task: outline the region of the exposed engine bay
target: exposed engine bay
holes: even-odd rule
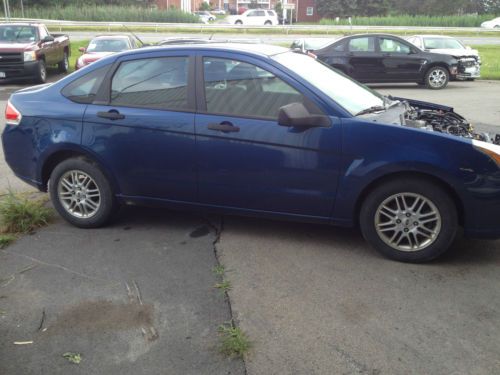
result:
[[[388,107],[395,110],[381,113],[379,118],[374,121],[386,121],[403,126],[423,129],[486,142],[500,145],[500,134],[481,133],[475,132],[473,126],[464,118],[453,111],[453,108],[424,102],[416,101],[400,98],[388,97],[391,101]],[[399,118],[394,118],[396,114]]]

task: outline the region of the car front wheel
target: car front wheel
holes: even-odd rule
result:
[[[373,190],[366,198],[361,208],[359,221],[362,233],[367,242],[382,254],[391,259],[407,262],[423,262],[432,260],[439,256],[447,250],[455,238],[458,227],[458,222],[456,206],[448,193],[437,184],[429,180],[409,178],[387,181]]]
[[[47,73],[45,61],[42,59],[43,60],[39,60],[38,63],[36,75],[36,79],[37,83],[45,83],[47,78]]]
[[[446,87],[449,81],[449,74],[447,69],[443,67],[437,66],[429,69],[425,77],[425,82],[426,86],[430,89],[437,90],[442,89]]]
[[[51,199],[55,208],[64,219],[75,226],[83,228],[93,228],[102,226],[110,220],[116,208],[116,204],[111,185],[106,177],[102,172],[97,165],[84,158],[72,158],[64,161],[55,167],[51,174],[49,184],[49,188]]]
[[[238,25],[242,25],[244,23],[240,20],[238,20],[234,22],[236,23],[234,24]]]

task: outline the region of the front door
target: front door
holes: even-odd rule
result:
[[[422,58],[415,54],[413,49],[410,44],[390,37],[378,37],[378,48],[379,52],[382,56],[383,74],[384,81],[397,81],[406,82],[415,80],[415,81],[419,80],[420,72],[422,65]]]
[[[263,211],[320,217],[327,217],[331,214],[336,191],[340,160],[340,122],[333,117],[331,126],[326,128],[291,128],[278,125],[277,118],[280,107],[295,102],[303,103],[311,112],[322,113],[309,92],[305,94],[273,68],[251,60],[227,58],[207,55],[199,59],[197,67],[198,79],[202,86],[197,92],[199,112],[195,121],[197,144],[199,187],[199,199],[201,204],[230,207],[252,211]]]
[[[123,195],[128,196],[165,199],[192,202],[196,200],[196,187],[194,121],[194,95],[188,88],[193,85],[194,67],[194,58],[186,55],[168,55],[156,53],[148,56],[136,55],[124,57],[111,78],[108,92],[104,93],[104,104],[90,104],[85,112],[82,144],[94,152],[114,172]]]

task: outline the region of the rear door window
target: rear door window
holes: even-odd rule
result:
[[[189,57],[159,57],[128,61],[121,63],[114,75],[111,84],[111,90],[110,105],[159,109],[178,110],[180,111],[188,109],[188,94],[187,90],[188,80],[188,69]]]
[[[375,52],[375,47],[374,38],[372,37],[362,37],[358,38],[354,38],[348,41],[348,47],[350,52]]]

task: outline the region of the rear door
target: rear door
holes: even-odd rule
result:
[[[194,57],[187,53],[175,53],[158,52],[151,54],[138,54],[121,57],[115,66],[113,75],[108,77],[100,91],[98,100],[88,106],[84,118],[83,145],[99,156],[113,172],[117,179],[123,195],[130,196],[193,202],[196,198],[195,146],[194,131],[194,94],[191,89],[194,84]]]
[[[346,44],[349,68],[350,68],[348,73],[354,78],[363,82],[370,81],[376,81],[380,79],[380,76],[383,72],[382,62],[380,54],[376,51],[375,44],[375,37],[367,36],[362,36],[349,39]]]
[[[279,107],[296,102],[302,103],[313,113],[322,114],[323,110],[314,95],[273,67],[247,57],[235,58],[234,54],[228,55],[221,53],[217,55],[206,54],[198,59],[197,70],[197,95],[199,112],[195,119],[199,168],[199,199],[203,204],[249,210],[321,217],[329,217],[332,211],[340,165],[340,120],[333,117],[331,127],[302,129],[280,126],[277,121]]]

